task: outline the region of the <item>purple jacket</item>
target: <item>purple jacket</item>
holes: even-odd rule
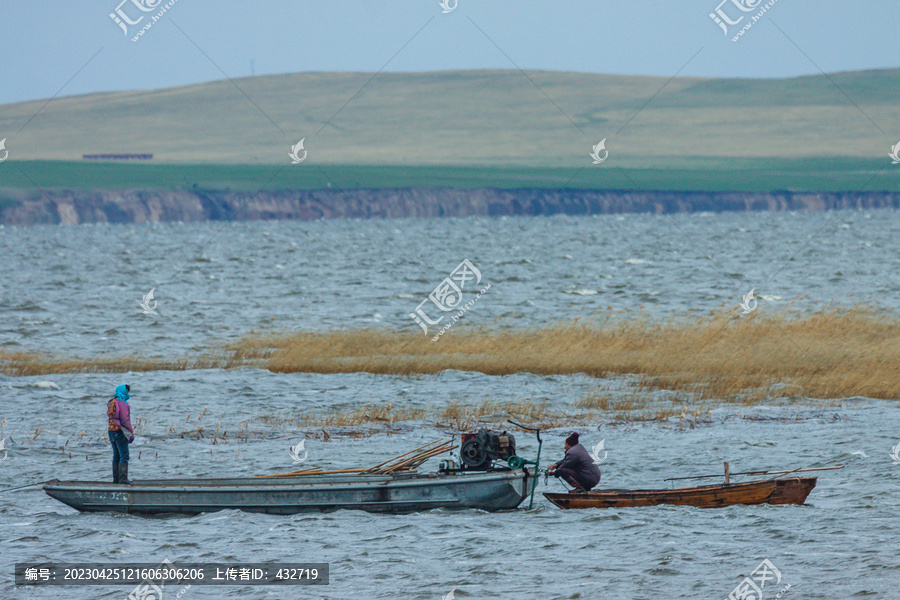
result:
[[[115,431],[126,430],[131,435],[133,435],[133,428],[130,421],[130,408],[128,404],[114,398],[109,401],[107,410],[108,422],[108,430]]]

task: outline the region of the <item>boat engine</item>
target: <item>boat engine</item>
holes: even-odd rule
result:
[[[500,433],[482,428],[475,433],[463,433],[460,448],[460,457],[462,464],[462,470],[480,470],[485,471],[490,470],[493,460],[506,460],[510,457],[515,455],[516,449],[514,436],[504,431]]]

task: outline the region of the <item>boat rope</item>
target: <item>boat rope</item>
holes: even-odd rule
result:
[[[58,481],[54,479],[43,481],[29,484],[21,486],[0,490],[0,493],[3,493],[22,489],[56,481]]]

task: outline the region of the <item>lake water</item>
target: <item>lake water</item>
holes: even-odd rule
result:
[[[492,287],[464,316],[480,325],[529,327],[614,309],[643,310],[662,316],[735,306],[754,287],[761,311],[783,308],[792,299],[800,310],[867,303],[898,309],[900,294],[897,211],[648,215],[479,219],[227,223],[0,228],[0,338],[5,351],[28,350],[83,356],[136,354],[171,358],[197,353],[251,331],[384,326],[420,329],[408,315],[461,261],[469,258]],[[579,425],[586,446],[605,440],[602,487],[667,487],[664,477],[721,472],[724,460],[736,471],[844,464],[844,470],[822,472],[806,506],[764,506],[703,510],[686,507],[560,511],[538,495],[535,508],[492,515],[475,510],[392,516],[343,511],[323,515],[271,516],[228,511],[191,517],[147,518],[107,514],[79,514],[34,488],[0,494],[0,598],[126,598],[132,587],[13,587],[14,562],[329,562],[331,585],[314,588],[192,586],[181,598],[403,598],[439,600],[455,589],[455,598],[724,598],[766,558],[779,569],[782,580],[763,589],[767,600],[789,584],[786,598],[897,598],[900,574],[895,532],[900,522],[895,500],[900,473],[889,452],[900,440],[900,413],[895,402],[851,398],[834,407],[807,401],[790,406],[716,410],[704,421]],[[293,469],[289,449],[307,430],[259,420],[266,416],[289,418],[299,410],[355,407],[364,402],[420,407],[454,401],[545,399],[566,410],[598,382],[585,376],[545,377],[523,374],[501,377],[455,372],[411,378],[354,374],[282,374],[244,370],[0,377],[0,418],[6,440],[0,463],[0,489],[48,479],[108,479],[110,453],[105,440],[104,402],[119,381],[132,383],[134,417],[144,419],[132,452],[131,476],[141,478],[265,474]],[[331,469],[374,464],[449,433],[426,422],[393,427],[372,425],[369,437],[308,438],[309,463]],[[247,421],[253,433],[246,442],[180,438],[206,407],[202,423],[236,432]],[[545,433],[544,459],[559,460],[568,427]],[[533,456],[535,440],[518,432],[520,455]],[[152,287],[157,306],[147,315],[138,304]],[[563,491],[553,478],[537,491]]]

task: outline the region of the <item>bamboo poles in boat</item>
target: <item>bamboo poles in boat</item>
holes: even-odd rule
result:
[[[363,469],[351,469],[329,470],[323,470],[317,467],[313,467],[297,471],[286,473],[260,475],[254,476],[261,478],[286,477],[305,475],[331,474],[352,473],[359,473],[363,472]]]
[[[311,467],[287,473],[259,475],[255,476],[262,478],[289,477],[308,475],[343,474],[392,474],[411,471],[433,457],[456,448],[453,444],[453,438],[446,440],[436,440],[423,445],[369,468],[362,468],[331,470],[323,470],[318,467]]]
[[[378,472],[379,469],[383,468],[390,463],[399,459],[405,457],[418,451],[427,451],[425,449],[429,447],[433,447],[434,445],[442,442],[441,440],[435,440],[412,450],[390,459],[363,471],[364,473],[373,472]],[[445,445],[447,442],[443,442]]]
[[[430,458],[439,454],[449,451],[457,447],[449,442],[441,445],[418,453],[398,462],[385,466],[374,472],[381,473],[394,473],[403,470],[412,470],[419,466]]]

